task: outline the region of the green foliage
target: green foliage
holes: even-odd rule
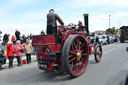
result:
[[[118,31],[119,30],[115,29],[115,27],[110,28],[106,29],[106,34],[112,34],[116,35]]]

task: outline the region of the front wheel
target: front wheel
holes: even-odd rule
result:
[[[101,61],[102,55],[102,48],[101,44],[97,43],[96,42],[95,49],[95,55],[94,53],[95,60],[97,63]]]
[[[79,35],[71,35],[71,37],[70,35],[66,41],[65,41],[62,51],[62,64],[65,71],[65,72],[73,77],[77,77],[83,74],[87,66],[88,60],[88,45],[85,39],[83,39],[85,38]]]
[[[2,68],[2,64],[0,62],[0,70]]]

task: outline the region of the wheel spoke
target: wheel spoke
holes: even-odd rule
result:
[[[73,69],[73,61],[70,68],[72,71]]]
[[[84,62],[85,62],[85,60],[82,56],[81,58],[81,61]]]
[[[78,66],[76,62],[75,66],[76,68],[76,72],[80,71],[78,70]]]
[[[75,51],[73,44],[71,46],[73,51],[74,49]]]
[[[73,51],[69,51],[70,53],[75,54],[77,54]]]
[[[75,57],[70,60],[69,61],[70,64],[72,62],[77,58]]]
[[[77,46],[78,46],[77,48],[80,52],[80,41],[78,37],[77,42]]]
[[[87,56],[87,53],[83,53],[80,55]]]
[[[84,66],[84,63],[82,61],[81,66],[81,70]]]
[[[101,54],[98,54],[99,57],[101,57]]]
[[[97,51],[97,54],[101,55],[101,52],[99,51]]]
[[[69,55],[68,58],[74,57],[73,56],[73,55]]]
[[[81,49],[80,53],[81,52],[82,53],[84,49]]]
[[[80,49],[82,49],[85,45],[83,42],[82,45],[81,44]]]

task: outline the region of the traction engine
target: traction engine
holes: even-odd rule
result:
[[[88,62],[89,58],[89,55],[94,55],[94,58],[97,63],[101,61],[102,55],[102,48],[99,42],[96,42],[96,44],[91,44],[89,41],[88,36],[89,38],[88,23],[88,14],[84,14],[84,16],[85,26],[78,26],[74,25],[70,26],[58,26],[58,28],[57,35],[39,35],[33,36],[33,40],[32,43],[37,52],[37,57],[38,65],[39,69],[43,70],[47,72],[51,72],[63,70],[64,72],[73,77],[77,77],[83,74],[85,70],[87,67]]]

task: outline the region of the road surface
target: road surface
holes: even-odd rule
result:
[[[103,57],[101,62],[99,63],[95,63],[93,56],[90,56],[89,63],[88,61],[88,66],[84,74],[77,78],[73,79],[71,78],[67,75],[60,73],[62,74],[54,73],[50,73],[39,70],[37,66],[37,62],[35,61],[34,61],[30,64],[23,65],[22,67],[17,67],[16,64],[15,64],[13,69],[8,69],[8,66],[6,65],[4,65],[2,70],[0,70],[0,85],[119,85],[120,82],[123,77],[127,74],[128,74],[128,52],[126,52],[126,48],[128,45],[128,43],[114,43],[112,44],[103,46]]]

